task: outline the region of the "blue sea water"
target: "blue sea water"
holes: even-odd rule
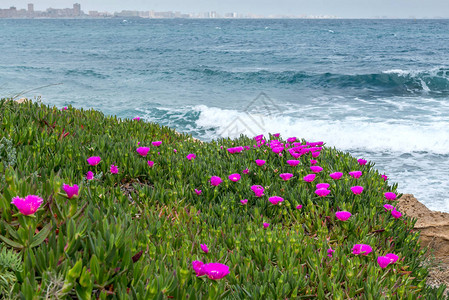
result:
[[[296,136],[312,141],[323,140],[329,145],[375,162],[378,169],[388,175],[392,182],[398,182],[400,192],[413,194],[431,209],[449,212],[449,20],[193,20],[183,19],[165,20],[121,19],[99,20],[0,20],[0,96],[39,97],[45,103],[60,107],[68,105],[101,110],[105,113],[131,118],[136,116],[170,126],[204,140],[210,140],[224,136],[253,135],[270,132],[279,132],[285,137]]]

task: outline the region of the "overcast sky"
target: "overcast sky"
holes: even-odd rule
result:
[[[274,14],[297,15],[334,15],[339,17],[360,18],[366,18],[379,16],[398,17],[444,17],[449,18],[449,0],[218,0],[125,0],[78,0],[84,13],[90,10],[110,11],[133,10],[180,11],[184,13],[196,12],[215,11],[219,13],[234,12],[246,14],[250,13],[266,15]],[[27,3],[34,3],[36,10],[44,10],[49,7],[58,8],[72,7],[74,0],[0,0],[0,8],[6,8],[10,6],[15,6],[20,9],[26,7]]]

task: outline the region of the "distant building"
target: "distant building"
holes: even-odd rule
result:
[[[29,14],[33,14],[34,12],[34,4],[30,3],[28,5],[28,12]]]
[[[76,16],[81,16],[81,5],[79,3],[75,3],[74,5],[73,3],[73,16],[78,17]]]

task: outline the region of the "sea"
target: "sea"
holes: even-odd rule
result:
[[[0,19],[0,95],[4,97],[28,97],[59,107],[71,105],[78,108],[92,108],[124,118],[140,117],[145,120],[169,126],[205,141],[226,137],[250,136],[279,132],[285,138],[294,136],[311,141],[323,141],[328,145],[373,162],[378,170],[388,176],[391,183],[398,183],[398,192],[413,194],[430,209],[449,212],[449,20],[382,20],[228,19],[38,19],[32,20]]]

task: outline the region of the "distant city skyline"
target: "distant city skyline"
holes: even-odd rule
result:
[[[287,16],[336,16],[342,18],[371,18],[376,17],[399,18],[408,18],[412,17],[419,18],[449,18],[449,0],[330,0],[279,0],[275,3],[267,0],[236,0],[218,1],[196,0],[170,0],[160,1],[134,0],[120,1],[90,0],[87,2],[79,1],[86,15],[89,11],[98,11],[114,13],[124,10],[147,11],[167,11],[180,12],[184,14],[192,13],[215,12],[222,14],[236,13],[246,15],[250,14],[264,16],[282,15]],[[2,0],[0,6],[4,9],[13,6],[18,9],[27,9],[28,3],[33,3],[36,11],[44,11],[48,8],[64,9],[72,7],[74,0]]]

